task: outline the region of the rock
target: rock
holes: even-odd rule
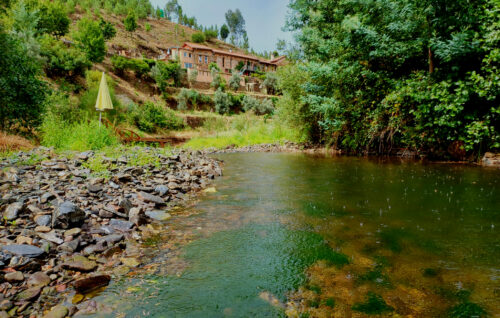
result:
[[[5,274],[4,279],[8,282],[20,282],[24,280],[24,276],[22,272],[16,271],[14,272],[12,272]]]
[[[28,278],[27,283],[28,287],[44,287],[50,284],[51,280],[47,274],[43,272],[37,272],[33,274]]]
[[[52,193],[47,192],[45,193],[40,197],[40,201],[41,203],[45,203],[52,200],[56,198],[56,196]]]
[[[77,239],[67,242],[64,243],[58,246],[58,250],[61,251],[71,253],[75,252],[78,248],[80,241],[79,239]]]
[[[486,152],[484,156],[481,161],[482,165],[486,166],[495,167],[500,167],[500,154],[497,153],[497,154],[490,152]]]
[[[35,232],[44,233],[50,232],[52,229],[50,227],[46,226],[38,226],[35,228]]]
[[[130,257],[128,258],[121,258],[121,262],[124,263],[122,264],[128,267],[136,267],[140,265],[140,262],[135,258]]]
[[[5,311],[0,311],[0,318],[10,318],[10,315]]]
[[[109,247],[123,240],[124,239],[124,235],[122,234],[110,234],[100,239],[100,241],[103,241],[107,243]]]
[[[93,270],[97,267],[97,263],[93,261],[88,260],[86,257],[80,255],[76,255],[69,261],[62,264],[62,267],[66,269],[78,271],[83,272],[88,272]]]
[[[69,312],[68,308],[62,305],[58,305],[54,307],[48,313],[42,317],[45,318],[62,318],[66,317],[69,313]]]
[[[217,191],[215,187],[208,187],[210,188],[205,188],[207,189],[203,190],[203,192],[208,193],[216,193]]]
[[[81,233],[83,231],[79,228],[73,228],[64,232],[64,237],[66,237],[70,236],[75,237]]]
[[[127,199],[125,198],[121,198],[118,204],[121,209],[123,209],[123,210],[128,217],[129,213],[129,212],[133,207],[132,203]]]
[[[157,185],[159,186],[155,187],[154,191],[160,195],[161,196],[163,196],[169,192],[169,188],[167,186],[161,185]]]
[[[43,254],[44,252],[43,250],[37,247],[32,245],[22,244],[12,244],[10,245],[0,246],[1,249],[5,252],[19,256],[32,258],[37,257]]]
[[[38,236],[43,239],[50,242],[54,243],[58,245],[62,244],[64,241],[60,238],[58,236],[56,232],[54,231],[52,231],[48,233],[39,233]]]
[[[149,217],[155,220],[159,221],[163,221],[167,220],[172,217],[171,216],[169,213],[163,211],[157,210],[153,210],[155,211],[147,211],[145,214]]]
[[[0,250],[0,267],[3,266],[11,259],[12,255],[9,253],[3,252],[5,251]]]
[[[41,290],[41,288],[39,287],[31,287],[33,288],[29,288],[18,294],[16,298],[19,300],[31,300],[35,298],[40,294]]]
[[[18,218],[18,216],[24,209],[24,204],[21,202],[16,202],[9,205],[8,205],[3,214],[3,219],[4,219],[8,221],[12,221]]]
[[[39,216],[35,216],[34,220],[37,225],[40,226],[48,226],[51,224],[52,218],[50,215],[37,215]]]
[[[166,204],[163,198],[153,195],[149,194],[145,192],[139,192],[138,197],[141,200],[148,203],[150,202],[153,203],[160,205]]]
[[[106,243],[105,241],[101,241],[97,243],[98,244],[87,246],[83,251],[83,252],[85,255],[89,255],[97,253],[104,252],[107,248]]]
[[[65,201],[56,208],[54,212],[53,221],[53,227],[60,227],[65,229],[71,226],[80,226],[85,219],[85,212],[79,208],[71,202]]]
[[[141,208],[131,208],[129,212],[129,221],[133,223],[137,226],[140,226],[147,223],[144,215]]]
[[[13,304],[10,300],[6,299],[0,301],[0,311],[6,311],[12,308]],[[0,318],[2,317],[0,314]]]
[[[97,193],[103,190],[103,187],[99,185],[91,184],[87,186],[87,190],[92,193]]]
[[[97,276],[92,276],[75,281],[73,285],[76,291],[82,294],[88,293],[88,292],[100,287],[108,285],[111,279],[112,278],[108,275],[95,275]]]
[[[16,243],[19,244],[26,244],[31,245],[33,241],[34,240],[30,237],[28,237],[20,235],[16,238]]]
[[[120,220],[116,219],[112,219],[109,224],[110,227],[116,230],[124,232],[127,231],[129,231],[134,225],[135,224],[129,221]]]
[[[99,210],[99,214],[98,212],[99,217],[104,218],[110,218],[114,217],[114,213],[110,212],[106,210]]]

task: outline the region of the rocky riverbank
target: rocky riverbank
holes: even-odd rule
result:
[[[190,195],[207,187],[213,178],[223,175],[219,162],[200,153],[180,150],[166,151],[150,148],[123,148],[113,155],[89,152],[58,155],[45,148],[38,148],[28,152],[22,152],[0,162],[0,212],[2,216],[0,228],[0,317],[63,317],[85,311],[84,295],[108,284],[115,275],[126,274],[130,269],[141,264],[140,253],[129,251],[129,242],[141,242],[151,230],[150,224],[170,218],[169,210],[183,203]]]

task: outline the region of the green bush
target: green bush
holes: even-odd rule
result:
[[[151,30],[151,25],[149,23],[145,23],[145,30],[146,32],[150,32]]]
[[[40,45],[40,55],[46,59],[45,70],[48,76],[68,76],[83,75],[86,70],[90,68],[92,64],[87,58],[86,54],[77,47],[66,47],[61,41],[56,39],[49,35],[44,35],[39,39]]]
[[[148,62],[143,59],[131,59],[116,55],[111,58],[113,69],[117,74],[123,75],[125,70],[129,70],[134,71],[136,77],[140,78],[144,78],[149,72],[151,68]]]
[[[229,86],[232,90],[236,92],[240,87],[241,77],[239,73],[235,71],[233,71],[232,75],[229,81]]]
[[[111,130],[107,129],[104,125],[100,125],[98,121],[85,121],[70,123],[61,120],[57,117],[50,116],[46,116],[41,127],[42,145],[49,147],[53,147],[60,150],[72,150],[76,151],[97,150],[111,146],[116,146],[120,143],[117,138]]]
[[[260,86],[261,89],[265,89],[267,92],[267,94],[275,95],[278,91],[278,76],[273,72],[267,72],[264,80]]]
[[[261,100],[259,100],[251,96],[245,96],[242,101],[243,109],[245,112],[252,111],[256,114],[259,115],[272,114],[274,111],[274,106],[271,100],[267,99]]]
[[[124,20],[123,22],[125,26],[126,31],[130,32],[134,32],[137,28],[138,26],[137,22],[137,18],[134,12],[130,10],[127,16]]]
[[[192,42],[197,43],[204,43],[206,40],[204,33],[200,32],[197,32],[193,34],[191,38]]]
[[[157,61],[155,67],[154,65],[151,69],[152,76],[161,92],[164,93],[167,87],[168,87],[172,84],[176,86],[179,86],[181,82],[181,68],[179,62],[170,62],[166,63],[161,61]]]
[[[218,36],[218,30],[216,29],[208,29],[204,31],[204,35],[207,41],[209,41],[215,38],[215,40]]]
[[[93,62],[99,63],[103,61],[107,51],[104,36],[99,23],[88,18],[83,18],[78,22],[77,27],[78,29],[73,36],[78,43],[81,49],[86,53],[89,60]]]
[[[56,36],[63,36],[68,33],[69,29],[70,22],[71,22],[66,12],[66,9],[61,1],[51,1],[45,0],[43,1],[37,1],[37,4],[34,9],[38,11],[38,15],[37,28],[40,32],[50,34]]]
[[[108,22],[101,18],[100,23],[101,30],[105,40],[109,40],[115,37],[116,33],[116,29],[113,25],[112,23]]]
[[[134,124],[142,131],[149,133],[154,133],[159,129],[178,130],[184,127],[183,119],[177,116],[174,111],[168,109],[161,105],[150,102],[146,102],[143,106],[139,107],[134,105],[131,114],[131,118]]]
[[[220,115],[229,113],[232,104],[230,96],[226,93],[224,93],[220,88],[215,92],[214,99],[215,109],[217,113],[222,114]]]

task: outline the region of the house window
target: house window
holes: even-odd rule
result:
[[[193,64],[191,63],[186,63],[184,64],[186,69],[188,69],[193,68]]]
[[[202,61],[202,57],[200,54],[198,61],[199,59],[199,63],[203,62]]]
[[[193,57],[192,56],[191,52],[190,54],[189,52],[189,58]]]
[[[187,52],[184,52],[184,57],[187,57]]]
[[[205,56],[205,63],[208,64],[208,56]]]

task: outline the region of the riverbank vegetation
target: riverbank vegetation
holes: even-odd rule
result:
[[[312,1],[290,1],[291,14],[287,24],[288,29],[295,31],[303,54],[301,61],[280,71],[281,85],[284,96],[280,103],[282,118],[303,131],[311,140],[349,151],[387,153],[396,148],[405,148],[435,157],[454,157],[477,156],[489,150],[500,149],[499,67],[499,52],[500,36],[499,4],[497,0],[465,1],[399,1],[392,0],[361,2],[338,0]]]

